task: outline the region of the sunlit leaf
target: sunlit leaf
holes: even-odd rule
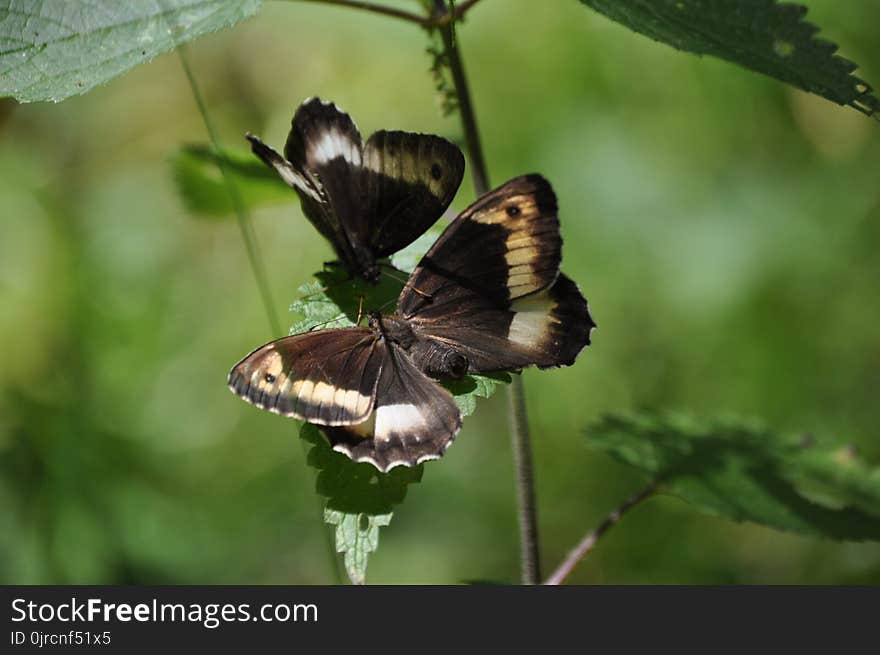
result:
[[[87,91],[164,52],[202,35],[230,26],[254,14],[262,4],[262,0],[159,0],[155,2],[120,2],[116,0],[91,0],[87,2],[69,2],[62,0],[8,0],[0,8],[0,95],[10,95],[23,102],[52,100],[56,102]]]
[[[735,420],[719,420],[705,423],[683,415],[636,414],[607,416],[587,430],[588,444],[642,470],[660,482],[659,490],[679,497],[705,512],[737,521],[751,521],[779,529],[842,540],[880,540],[880,468],[870,466],[858,459],[850,448],[817,442],[813,437],[783,437],[761,425]]]
[[[274,173],[248,151],[225,151],[219,156],[206,145],[191,145],[179,149],[170,159],[173,177],[180,196],[189,211],[197,215],[210,216],[231,216],[234,210],[220,167],[220,159],[246,207],[250,207],[296,200],[295,193]]]
[[[395,268],[407,273],[411,273],[422,257],[438,238],[446,226],[445,221],[441,220],[404,249],[395,253],[391,257],[391,262]]]
[[[803,6],[771,0],[580,0],[586,5],[635,31],[684,51],[715,56],[770,76],[843,105],[849,105],[868,115],[880,112],[880,102],[868,84],[851,74],[859,67],[852,62],[835,54],[838,48],[835,44],[815,37],[820,29],[803,19],[807,10]]]
[[[346,571],[353,584],[364,584],[366,580],[366,572],[369,555],[378,548],[379,534],[379,527],[388,525],[392,514],[380,515],[354,514],[347,514],[326,508],[324,516],[325,522],[336,526],[335,539],[337,552],[343,553]]]

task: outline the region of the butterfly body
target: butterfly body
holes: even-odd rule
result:
[[[444,212],[452,200],[463,177],[464,159],[458,147],[441,137],[400,131],[377,131],[364,143],[351,117],[333,104],[314,98],[305,101],[296,111],[282,155],[251,134],[247,135],[254,153],[276,172],[299,195],[304,215],[331,244],[339,260],[352,275],[376,284],[380,273],[378,261],[407,246],[429,228]]]
[[[536,174],[513,179],[474,203],[453,221],[417,265],[400,294],[395,314],[370,313],[368,326],[319,331],[285,337],[260,347],[232,368],[228,382],[234,392],[263,409],[320,425],[335,449],[358,461],[369,461],[382,471],[441,457],[461,427],[461,415],[451,394],[436,381],[478,374],[570,365],[589,342],[594,324],[587,303],[574,282],[560,273],[561,247],[555,197],[548,182]]]

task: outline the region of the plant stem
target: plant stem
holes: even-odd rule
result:
[[[517,481],[521,556],[521,579],[523,584],[537,585],[541,578],[539,542],[537,519],[537,512],[529,431],[524,390],[521,375],[515,375],[507,391],[509,420]]]
[[[392,17],[415,23],[425,27],[431,26],[431,19],[411,12],[381,5],[374,3],[357,0],[298,0],[308,2],[318,2],[324,4],[335,5],[359,9],[374,13]]]
[[[490,188],[489,180],[475,114],[472,103],[467,79],[461,59],[457,43],[454,21],[450,20],[440,28],[442,34],[447,60],[453,79],[467,149],[470,156],[471,170],[475,192],[479,196],[485,194]],[[440,3],[438,4],[443,7],[442,11],[449,13],[449,9]]]
[[[544,584],[549,585],[559,585],[564,581],[577,565],[594,547],[598,541],[608,530],[619,522],[625,513],[637,505],[651,497],[657,489],[657,483],[653,482],[649,486],[632,496],[605,518],[599,526],[585,536],[569,553],[565,559],[549,577]]]
[[[195,101],[202,118],[218,163],[225,186],[234,210],[253,274],[260,292],[273,337],[281,336],[282,332],[279,319],[276,312],[256,235],[239,192],[228,170],[219,146],[219,142],[188,60],[185,44],[178,44],[177,51],[183,68],[187,78]]]
[[[437,12],[430,16],[425,16],[375,3],[358,0],[298,0],[305,2],[312,2],[347,7],[396,18],[417,24],[423,27],[438,27],[446,25],[452,22],[452,14],[445,12],[441,14]],[[461,17],[480,0],[467,0],[455,9],[454,16],[457,21]]]
[[[521,376],[515,376],[508,390],[508,411],[517,482],[521,555],[521,580],[523,584],[538,584],[540,580],[540,553],[532,458],[524,388]],[[455,32],[455,20],[440,21],[440,14],[460,16],[457,10],[454,14],[444,2],[438,0],[435,4],[435,20],[441,27],[447,61],[452,75],[467,147],[470,157],[471,170],[475,192],[480,196],[489,190],[489,180],[475,114]],[[475,3],[466,4],[459,9],[463,11]]]

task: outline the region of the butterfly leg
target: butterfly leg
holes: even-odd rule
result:
[[[356,321],[355,320],[355,325],[360,325],[361,320],[363,317],[363,306],[365,298],[363,294],[360,294],[359,299],[359,303]]]

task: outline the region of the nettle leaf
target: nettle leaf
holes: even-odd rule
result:
[[[841,105],[848,105],[870,116],[880,112],[880,102],[868,84],[852,74],[857,68],[856,64],[835,54],[838,48],[835,44],[815,37],[820,29],[803,19],[808,9],[799,5],[768,0],[580,0],[586,5],[635,31],[684,51],[715,56],[778,79],[806,91],[814,93]]]
[[[325,270],[315,273],[315,280],[299,287],[300,297],[290,305],[290,311],[299,314],[303,318],[291,325],[290,334],[296,334],[318,328],[337,328],[354,326],[359,316],[364,317],[371,311],[392,312],[398,296],[403,286],[403,280],[407,279],[407,274],[386,266],[381,267],[389,275],[382,275],[377,285],[370,284],[358,277],[350,276],[344,267],[334,262],[327,265]]]
[[[820,443],[813,437],[783,437],[758,424],[732,420],[720,420],[704,423],[687,416],[671,414],[609,415],[587,429],[588,444],[646,472],[659,483],[658,490],[680,497],[704,512],[737,521],[751,521],[774,528],[842,540],[880,540],[880,467],[871,467],[857,458],[850,448]]]
[[[391,514],[372,516],[365,514],[347,514],[334,510],[326,509],[324,515],[325,522],[337,526],[335,532],[336,551],[344,554],[344,564],[348,575],[353,584],[366,584],[366,572],[369,554],[378,549],[379,527],[386,526],[390,523]]]
[[[418,263],[444,230],[446,225],[438,222],[407,247],[395,253],[391,257],[391,262],[394,267],[409,274],[414,270]]]
[[[161,0],[154,2],[120,2],[116,0],[91,0],[87,2],[72,2],[37,0],[8,0],[0,8],[0,96],[10,95],[22,102],[51,100],[57,102],[89,90],[166,51],[202,35],[230,26],[256,13],[263,0]]]
[[[335,537],[336,551],[344,554],[344,562],[348,576],[354,584],[364,584],[369,555],[378,548],[379,527],[389,525],[392,517],[392,508],[405,500],[408,484],[420,482],[423,472],[423,465],[409,468],[397,467],[383,474],[370,464],[353,462],[343,454],[335,452],[316,427],[310,424],[303,424],[299,435],[311,446],[307,458],[308,464],[318,470],[316,489],[319,494],[327,499],[324,515],[325,522],[336,526]]]
[[[259,161],[248,151],[223,150],[218,156],[208,145],[189,145],[181,148],[170,157],[172,174],[180,196],[191,213],[202,216],[219,217],[231,215],[234,210],[220,167],[221,163],[229,174],[245,206],[249,207],[289,201],[294,197],[291,189],[272,171]]]

